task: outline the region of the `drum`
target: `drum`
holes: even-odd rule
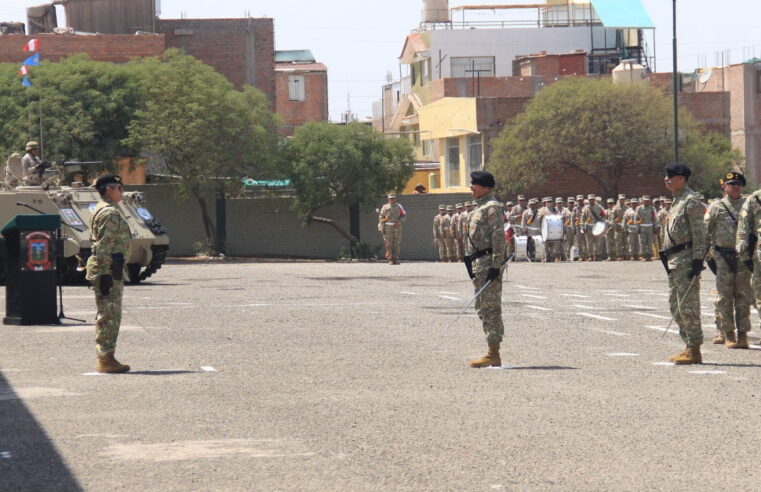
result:
[[[634,224],[630,224],[626,226],[627,228],[627,232],[630,234],[637,234],[638,232],[638,225]]]
[[[545,249],[544,241],[541,235],[536,235],[532,237],[534,256],[533,261],[541,261],[544,259]]]
[[[507,223],[504,225],[505,237],[505,241],[508,242],[513,238],[514,232],[512,224]]]
[[[560,215],[548,215],[543,218],[541,228],[541,236],[544,242],[553,241],[559,241],[563,239],[563,217]]]
[[[608,223],[604,221],[599,221],[593,226],[592,230],[592,234],[596,237],[603,237],[606,233],[609,227]]]
[[[515,261],[528,261],[528,236],[518,235],[515,238]]]

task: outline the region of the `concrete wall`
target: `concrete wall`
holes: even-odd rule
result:
[[[294,213],[290,211],[292,200],[281,198],[258,198],[254,199],[233,199],[227,201],[227,238],[228,254],[238,256],[256,256],[322,258],[336,258],[341,248],[348,243],[330,226],[323,224],[314,224],[304,227]],[[193,200],[177,201],[171,187],[164,185],[145,185],[141,186],[128,186],[128,191],[143,191],[146,195],[149,210],[168,228],[170,237],[170,256],[190,256],[195,254],[193,243],[205,241],[199,205]],[[421,195],[404,195],[398,200],[407,210],[408,216],[402,235],[401,257],[406,260],[436,260],[437,251],[432,244],[432,219],[438,212],[438,204],[452,204],[470,199],[470,195],[425,194]],[[382,241],[377,229],[377,216],[374,208],[367,213],[362,213],[360,221],[360,235],[362,242],[382,248]],[[347,207],[335,206],[319,211],[318,215],[334,219],[345,228],[349,230],[349,213]],[[215,217],[215,202],[210,198],[207,202],[211,216]],[[386,200],[379,198],[377,206],[381,206]]]

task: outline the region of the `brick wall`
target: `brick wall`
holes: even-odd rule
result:
[[[683,92],[679,94],[679,103],[681,108],[687,110],[696,120],[702,124],[709,130],[729,136],[730,132],[731,117],[730,108],[730,94],[727,92]]]
[[[477,98],[477,125],[484,137],[485,148],[483,149],[484,153],[484,162],[489,162],[493,151],[493,144],[494,140],[505,126],[505,124],[517,115],[524,111],[526,105],[531,99],[531,97],[496,97],[492,98]]]
[[[21,63],[32,54],[22,51],[23,46],[32,38],[38,38],[40,42],[40,54],[42,60],[57,62],[65,58],[76,54],[85,53],[92,59],[96,61],[123,63],[134,57],[141,57],[160,56],[165,50],[165,40],[163,35],[148,34],[144,35],[94,35],[38,34],[34,36],[0,36],[0,63]]]
[[[287,136],[292,136],[295,127],[311,121],[328,121],[328,79],[327,72],[310,71],[304,72],[296,70],[292,71],[276,71],[276,111],[283,121],[282,133]],[[290,75],[299,75],[304,77],[305,83],[305,101],[290,101],[289,96],[288,81]]]
[[[503,97],[507,95],[514,97],[532,97],[541,86],[542,77],[485,77],[480,80],[480,97]],[[431,81],[429,85],[430,103],[445,97],[474,97],[479,88],[478,79],[468,78],[449,78]]]
[[[178,48],[211,66],[234,84],[239,90],[244,85],[250,85],[262,90],[267,96],[273,111],[276,103],[276,93],[274,67],[274,27],[272,19],[252,19],[162,19],[157,21],[157,29],[165,35],[167,48]]]

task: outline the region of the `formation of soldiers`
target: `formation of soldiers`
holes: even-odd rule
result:
[[[629,198],[621,193],[616,200],[610,198],[606,200],[607,208],[601,207],[602,199],[595,195],[570,197],[566,199],[546,197],[541,200],[541,208],[537,198],[526,199],[525,195],[519,195],[516,203],[509,201],[504,204],[506,231],[506,257],[511,261],[527,260],[532,261],[618,261],[631,260],[652,261],[663,243],[664,226],[672,200],[664,196],[653,198],[647,195]],[[464,249],[463,238],[467,237],[467,220],[474,207],[474,202],[465,202],[454,205],[439,205],[439,213],[433,220],[434,244],[438,245],[440,261],[447,262],[461,261]],[[543,237],[544,221],[554,221],[556,229],[551,238]],[[526,245],[525,255],[521,255],[520,240]]]

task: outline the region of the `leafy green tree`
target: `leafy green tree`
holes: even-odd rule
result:
[[[170,49],[160,58],[152,58],[131,62],[130,68],[136,75],[137,87],[141,95],[140,104],[128,126],[129,136],[122,141],[125,145],[141,149],[160,158],[169,173],[179,179],[178,193],[180,197],[192,197],[199,203],[208,243],[213,252],[219,252],[216,227],[210,216],[206,200],[208,196],[223,197],[240,188],[243,177],[275,171],[274,165],[278,148],[277,117],[269,111],[266,96],[259,90],[246,86],[243,91],[236,91],[230,82],[212,68],[191,57]]]
[[[17,64],[0,64],[0,111],[3,115],[2,130],[0,134],[0,151],[3,155],[23,151],[25,142],[29,140],[38,140],[43,144],[44,158],[48,160],[61,159],[100,160],[109,162],[117,156],[133,155],[134,151],[121,143],[127,135],[127,126],[132,117],[140,96],[129,71],[125,67],[109,63],[91,61],[86,55],[77,55],[56,63],[43,61],[40,67],[31,67],[32,87],[22,87]]]
[[[319,209],[337,203],[349,206],[362,206],[366,209],[374,208],[380,195],[391,190],[400,191],[411,177],[414,170],[414,153],[409,141],[401,139],[388,139],[368,126],[358,123],[352,123],[342,126],[324,122],[306,124],[298,128],[287,146],[286,153],[290,168],[290,176],[297,193],[293,208],[306,225],[314,221],[329,224],[353,244],[358,241],[331,219],[315,216]]]
[[[495,150],[488,164],[508,192],[514,192],[544,184],[551,175],[573,170],[590,177],[600,185],[606,196],[616,196],[623,177],[632,175],[663,174],[663,167],[673,160],[673,108],[671,99],[658,90],[646,84],[620,85],[607,80],[568,78],[543,89],[528,105],[525,112],[513,119],[495,141]],[[720,164],[737,163],[738,157],[724,137],[704,132],[687,113],[680,111],[680,135],[683,160],[696,170],[694,183],[710,182]]]

